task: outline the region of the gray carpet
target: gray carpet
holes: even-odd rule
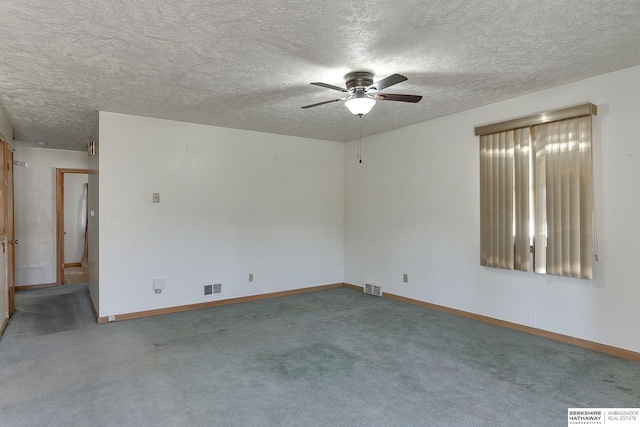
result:
[[[96,325],[82,284],[17,293],[17,311],[0,342],[0,425],[15,426],[566,426],[568,407],[640,407],[640,364],[474,321],[345,289],[338,289],[102,325]]]

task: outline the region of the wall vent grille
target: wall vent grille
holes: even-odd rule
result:
[[[215,294],[220,294],[222,285],[221,283],[216,283],[218,284],[207,284],[203,285],[203,290],[204,296],[207,296]]]
[[[205,285],[203,286],[204,292],[204,296],[207,296],[215,294],[221,294],[222,292],[222,283],[215,283],[211,285]]]
[[[375,284],[371,283],[365,283],[364,286],[364,293],[365,293],[381,297],[383,292],[382,290],[382,286],[380,285]]]

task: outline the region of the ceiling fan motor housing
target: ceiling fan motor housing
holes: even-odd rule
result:
[[[356,72],[352,72],[345,75],[345,80],[347,89],[352,92],[358,89],[362,90],[373,84],[373,74],[369,72],[358,71]]]

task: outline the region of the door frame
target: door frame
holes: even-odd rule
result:
[[[2,163],[1,173],[3,174],[3,186],[6,188],[0,188],[4,196],[0,208],[2,211],[2,217],[0,225],[0,234],[4,239],[3,244],[4,248],[2,256],[6,256],[5,270],[0,272],[5,278],[5,283],[0,291],[5,293],[6,301],[5,307],[2,307],[2,315],[0,319],[0,337],[6,325],[8,317],[12,315],[15,310],[15,276],[14,263],[15,257],[13,207],[13,199],[14,195],[13,186],[13,149],[3,135],[0,132],[0,161]]]
[[[15,312],[15,257],[18,243],[18,239],[15,236],[15,223],[14,208],[15,204],[14,171],[14,151],[10,145],[5,141],[5,145],[6,149],[5,158],[7,162],[7,169],[6,182],[7,186],[6,205],[7,236],[8,246],[7,273],[8,299],[8,312],[10,316]]]
[[[89,173],[88,169],[56,168],[56,266],[57,264],[56,273],[56,285],[60,286],[63,284],[64,274],[64,175],[69,173],[76,174],[88,174]]]

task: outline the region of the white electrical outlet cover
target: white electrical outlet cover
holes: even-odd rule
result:
[[[528,313],[528,325],[534,327],[536,326],[536,315],[533,313]]]

